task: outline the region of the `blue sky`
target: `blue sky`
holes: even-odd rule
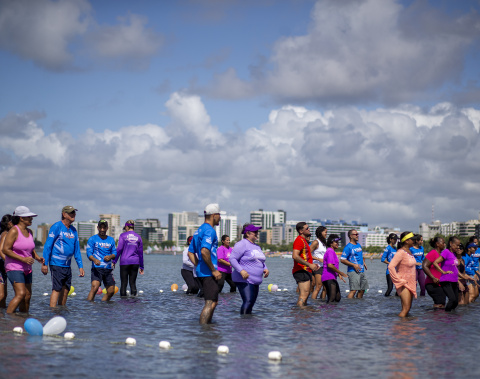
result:
[[[155,216],[166,222],[168,211],[201,210],[209,202],[219,202],[222,208],[246,222],[250,209],[286,209],[289,219],[332,218],[355,219],[377,225],[416,229],[421,221],[429,221],[432,203],[441,221],[477,219],[480,174],[479,151],[480,106],[479,71],[480,2],[476,1],[410,1],[376,0],[352,1],[235,1],[208,0],[167,2],[139,1],[36,0],[0,0],[0,181],[3,213],[11,212],[17,205],[26,205],[39,214],[38,221],[53,222],[64,204],[72,204],[80,209],[78,219],[97,219],[99,213],[120,213],[123,219]]]

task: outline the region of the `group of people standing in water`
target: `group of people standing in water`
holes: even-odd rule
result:
[[[46,276],[50,269],[52,284],[52,290],[50,300],[50,306],[65,305],[72,286],[72,278],[71,261],[74,257],[79,269],[79,277],[85,277],[80,249],[80,243],[76,229],[72,224],[75,220],[77,210],[72,206],[63,207],[61,213],[61,220],[57,222],[49,229],[48,236],[43,249],[42,258],[36,253],[33,233],[29,228],[37,215],[24,206],[18,206],[12,215],[8,214],[2,217],[0,225],[0,307],[7,308],[7,313],[14,313],[18,308],[20,312],[29,312],[33,278],[32,267],[36,259],[42,266],[40,271]],[[134,230],[134,224],[132,220],[127,221],[117,247],[114,238],[107,235],[108,225],[107,220],[100,220],[97,225],[98,233],[90,238],[87,243],[86,253],[88,258],[92,263],[91,274],[91,289],[86,300],[94,300],[102,281],[105,287],[103,300],[108,301],[116,291],[115,281],[112,273],[116,264],[120,261],[121,296],[126,296],[127,283],[130,284],[131,295],[136,295],[136,278],[139,271],[142,275],[144,271],[143,258],[143,245],[141,237]],[[6,303],[7,293],[7,278],[13,287],[15,294],[7,307]]]
[[[394,286],[401,301],[400,317],[407,316],[417,295],[417,282],[420,287],[420,297],[428,293],[433,300],[434,307],[452,311],[460,304],[467,304],[475,301],[479,294],[480,276],[479,267],[480,251],[477,238],[472,235],[466,247],[462,245],[458,237],[451,236],[446,244],[442,237],[436,237],[429,241],[432,250],[425,256],[422,236],[406,231],[399,235],[390,233],[381,261],[388,265],[386,273],[387,289],[384,296],[390,296]],[[42,258],[36,253],[32,230],[28,229],[36,215],[26,207],[20,205],[12,215],[3,216],[0,226],[0,307],[7,308],[7,314],[18,310],[28,313],[32,290],[32,264],[36,261],[42,265],[41,272],[46,275],[50,267],[52,282],[51,307],[66,304],[72,278],[71,259],[75,258],[81,278],[85,275],[80,250],[78,235],[73,225],[77,209],[66,205],[62,210],[62,219],[50,227]],[[240,314],[251,314],[258,296],[260,284],[269,274],[264,253],[257,243],[260,227],[248,223],[243,226],[241,239],[231,248],[229,235],[222,236],[220,248],[215,228],[221,220],[219,204],[208,204],[204,211],[205,221],[191,237],[183,253],[182,275],[188,287],[186,294],[196,294],[206,300],[200,316],[200,323],[210,323],[218,301],[218,296],[227,281],[231,292],[239,291],[242,298]],[[338,280],[349,281],[349,298],[362,298],[368,289],[367,268],[357,229],[348,231],[349,242],[345,246],[339,259],[337,252],[342,237],[335,234],[329,235],[324,225],[317,228],[314,241],[308,224],[300,221],[296,226],[298,235],[293,244],[293,262],[292,275],[297,284],[298,306],[305,306],[310,295],[315,299],[320,296],[330,303],[340,302],[341,298]],[[142,238],[134,231],[134,221],[128,220],[116,246],[114,239],[107,235],[108,221],[100,220],[97,225],[98,233],[88,240],[86,254],[91,263],[91,289],[87,299],[93,301],[102,282],[106,289],[102,301],[110,300],[116,290],[112,272],[116,263],[120,260],[121,296],[127,296],[127,283],[130,284],[131,295],[136,296],[136,276],[144,273]],[[6,307],[7,279],[11,282],[15,295]],[[340,262],[347,267],[346,273],[340,270]]]

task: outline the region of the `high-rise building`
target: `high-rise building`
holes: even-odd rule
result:
[[[108,223],[108,229],[107,234],[112,237],[116,240],[118,240],[121,233],[122,233],[123,229],[120,223],[120,215],[116,214],[100,214],[99,216],[100,220],[106,220]]]
[[[175,242],[177,245],[181,245],[185,244],[188,237],[188,235],[192,235],[193,233],[204,221],[203,216],[199,216],[198,212],[188,212],[185,211],[181,212],[170,213],[168,216],[168,240]]]
[[[37,240],[43,244],[45,244],[46,240],[47,239],[49,230],[51,226],[50,224],[43,223],[37,226],[36,236],[36,240]]]
[[[141,236],[143,241],[144,240],[149,242],[160,243],[164,240],[163,237],[163,232],[161,226],[160,220],[155,218],[149,218],[145,219],[136,219],[134,222],[134,228],[135,232]]]
[[[228,235],[231,241],[237,241],[237,216],[231,215],[227,215],[226,212],[222,211],[221,214],[220,224],[215,227],[220,244],[221,240],[222,235]]]
[[[256,226],[262,226],[263,230],[272,228],[274,224],[281,224],[286,222],[286,212],[282,210],[274,211],[264,211],[262,208],[257,211],[250,211],[250,223]]]
[[[72,224],[76,229],[78,234],[79,240],[89,239],[93,235],[97,234],[97,228],[98,222],[93,220],[89,220],[91,221],[83,221],[77,222],[77,221]],[[109,224],[109,230],[110,228],[110,222]]]

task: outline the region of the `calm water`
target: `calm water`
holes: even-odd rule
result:
[[[12,328],[23,325],[26,316],[10,316],[0,309],[0,377],[10,378],[43,376],[116,378],[199,377],[234,378],[259,377],[399,377],[447,377],[474,376],[480,374],[476,360],[480,343],[480,331],[478,325],[480,302],[459,309],[451,314],[433,310],[429,296],[414,301],[410,319],[401,320],[396,316],[400,309],[399,298],[386,298],[377,291],[385,289],[385,265],[376,260],[369,264],[368,277],[371,288],[363,300],[343,300],[337,305],[328,305],[321,301],[310,301],[311,307],[301,310],[296,308],[295,283],[291,274],[292,259],[272,258],[266,260],[272,275],[263,282],[253,316],[238,315],[241,302],[239,294],[222,293],[214,318],[214,324],[207,326],[198,325],[198,317],[204,303],[203,299],[186,295],[181,291],[174,293],[169,290],[171,283],[183,284],[180,272],[182,257],[150,255],[145,258],[146,274],[138,278],[137,287],[145,293],[136,298],[120,299],[116,294],[111,302],[102,304],[98,295],[94,304],[85,300],[90,287],[89,269],[85,278],[74,277],[73,283],[78,296],[69,298],[66,308],[53,311],[48,306],[49,297],[42,296],[51,289],[50,274],[44,278],[37,263],[34,272],[34,286],[30,315],[44,324],[57,313],[67,319],[67,331],[75,332],[76,340],[67,341],[60,338],[13,335]],[[281,363],[268,362],[267,353],[278,349],[284,357]],[[230,355],[218,356],[216,350],[220,344],[230,346]],[[289,290],[270,294],[266,286],[273,283]],[[160,340],[169,340],[173,348],[167,352],[158,348]],[[128,336],[136,338],[137,346],[128,346],[123,343]],[[347,287],[341,282],[342,297]],[[90,267],[89,263],[84,258],[84,267]]]

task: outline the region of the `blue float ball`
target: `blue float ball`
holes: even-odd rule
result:
[[[24,328],[27,333],[33,336],[42,336],[43,334],[43,327],[41,323],[37,320],[33,318],[29,318],[25,321],[24,326]]]

